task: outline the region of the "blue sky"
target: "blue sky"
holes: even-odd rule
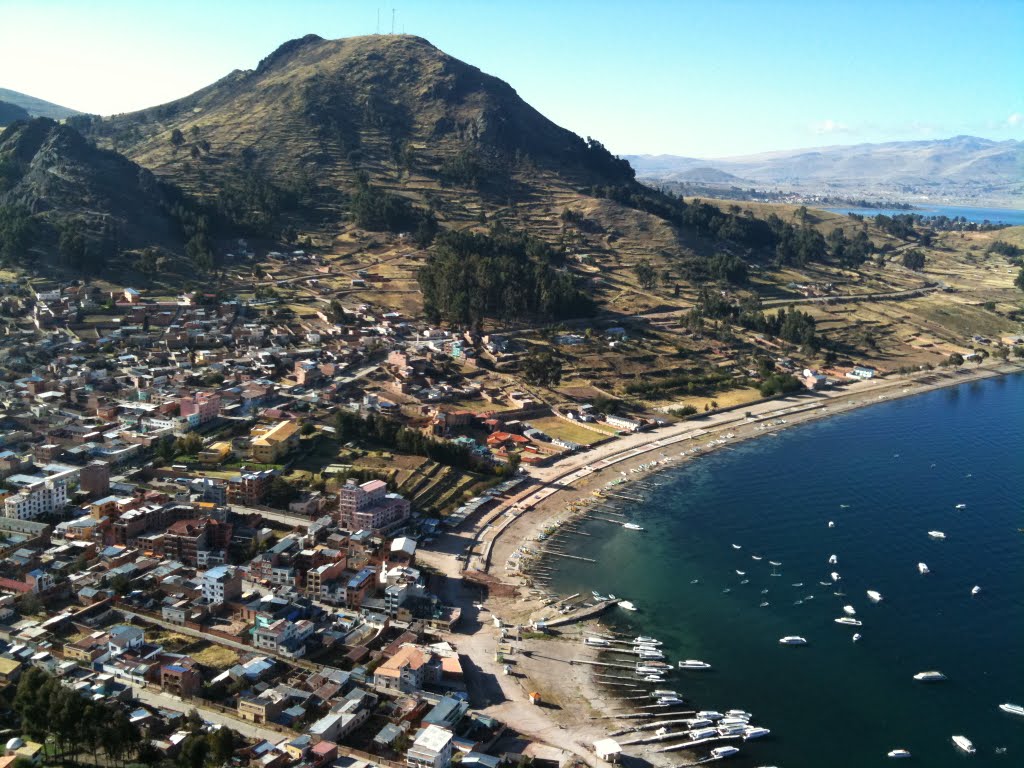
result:
[[[396,30],[423,36],[447,52],[505,80],[541,112],[575,132],[596,137],[617,153],[662,153],[711,157],[830,144],[935,138],[969,134],[1001,139],[1024,137],[1024,0],[901,0],[848,2],[787,0],[574,1],[373,0],[178,0],[172,3],[153,0],[0,0],[0,85],[82,110],[107,114],[146,107],[188,94],[233,70],[250,68],[283,41],[312,32],[328,38],[374,33],[390,31],[393,7]]]

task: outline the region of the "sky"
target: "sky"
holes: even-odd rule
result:
[[[444,51],[510,83],[521,96],[549,118],[583,136],[595,136],[616,154],[663,154],[716,157],[835,144],[940,138],[966,134],[1001,139],[1024,139],[1024,0],[700,0],[504,0],[377,0],[0,0],[0,86],[91,113],[110,114],[148,107],[187,95],[236,69],[249,69],[284,41],[312,32],[327,38],[392,32],[422,35]]]

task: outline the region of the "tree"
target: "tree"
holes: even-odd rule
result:
[[[281,508],[286,508],[290,502],[294,501],[299,495],[298,489],[281,476],[276,476],[271,483],[267,493],[267,501],[270,506]]]
[[[1014,281],[1014,286],[1023,291],[1024,291],[1024,267],[1021,267]]]
[[[902,260],[903,267],[916,271],[920,271],[924,269],[926,258],[923,252],[917,249],[911,249],[903,253]]]
[[[648,290],[652,289],[655,286],[658,274],[647,259],[639,261],[634,268],[640,286]]]
[[[185,137],[180,129],[175,128],[171,131],[170,138],[170,142],[175,148],[179,148],[183,145],[185,141]]]
[[[208,739],[210,747],[211,756],[217,764],[222,764],[228,761],[232,757],[237,740],[235,732],[226,726],[223,726],[209,734]]]
[[[534,352],[524,358],[522,362],[523,375],[527,382],[535,385],[549,387],[556,386],[561,382],[562,368],[561,362],[554,356],[550,350],[545,350],[538,352]]]
[[[950,354],[947,360],[947,364],[951,366],[957,367],[963,365],[964,359],[962,355],[955,352]]]
[[[312,434],[316,431],[316,427],[314,423],[310,421],[305,421],[302,425],[300,429],[300,435],[307,436]]]

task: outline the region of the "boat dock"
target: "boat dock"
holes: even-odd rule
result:
[[[620,602],[617,600],[607,600],[572,614],[558,618],[544,621],[544,625],[549,628],[563,626],[592,618],[599,615],[612,606]]]

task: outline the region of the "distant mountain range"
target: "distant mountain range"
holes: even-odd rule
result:
[[[0,88],[0,101],[19,108],[27,113],[29,117],[44,117],[59,120],[81,113],[76,110],[62,106],[25,94],[5,88]],[[15,119],[19,119],[18,114],[12,110],[8,113],[13,119],[5,120],[0,118],[0,125],[7,124]]]
[[[718,183],[736,186],[768,186],[806,192],[910,198],[923,195],[993,202],[1024,201],[1024,142],[1011,140],[999,142],[971,136],[957,136],[950,139],[825,147],[764,153],[745,156],[705,159],[667,155],[626,155],[641,179],[655,182]]]

